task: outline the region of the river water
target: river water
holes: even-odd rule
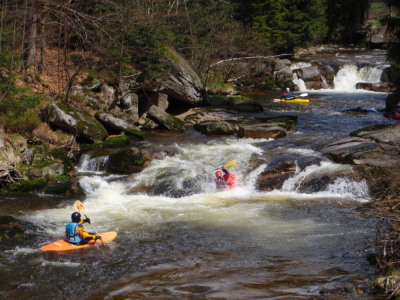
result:
[[[159,156],[142,172],[127,178],[102,173],[98,167],[79,181],[86,195],[82,200],[97,232],[118,231],[118,237],[107,246],[62,255],[42,253],[38,250],[40,246],[63,237],[65,224],[69,221],[75,199],[53,195],[21,196],[3,196],[0,200],[0,215],[10,215],[32,223],[31,239],[23,241],[18,247],[3,247],[0,256],[0,299],[201,299],[310,299],[331,292],[353,299],[364,297],[355,290],[365,290],[377,270],[366,261],[367,253],[372,253],[378,220],[364,217],[359,207],[370,201],[368,188],[364,181],[338,180],[323,190],[310,193],[298,193],[298,183],[309,174],[328,171],[343,172],[352,167],[327,161],[298,172],[279,190],[261,192],[256,190],[256,179],[271,157],[291,153],[305,157],[322,157],[318,150],[322,145],[336,138],[340,138],[361,127],[395,122],[384,118],[380,111],[385,105],[386,94],[352,90],[346,91],[308,91],[311,104],[288,104],[271,102],[276,93],[256,93],[249,95],[265,106],[265,115],[298,115],[298,132],[276,141],[229,138],[208,138],[192,129],[185,133],[147,134],[142,146],[158,149]],[[153,186],[167,178],[173,178],[178,185],[186,178],[205,171],[209,171],[200,183],[202,189],[197,193],[177,198],[168,196],[168,191],[156,195],[150,192]],[[238,187],[233,191],[217,192],[209,177],[212,169],[234,159],[238,165],[231,170],[239,177]],[[360,106],[367,113],[354,115],[342,111]]]

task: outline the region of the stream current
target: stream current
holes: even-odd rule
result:
[[[305,157],[320,157],[319,148],[331,140],[346,136],[352,131],[362,127],[395,122],[384,118],[379,109],[384,108],[387,94],[366,92],[309,91],[310,104],[272,103],[275,94],[256,93],[249,95],[264,106],[267,115],[298,115],[297,132],[277,141],[229,138],[208,138],[192,129],[185,133],[147,134],[143,145],[157,149],[162,154],[140,173],[124,178],[94,170],[82,177],[80,183],[86,195],[81,201],[85,204],[86,212],[98,232],[117,231],[119,236],[108,246],[60,255],[39,252],[38,247],[63,237],[65,225],[69,220],[75,199],[52,195],[22,196],[0,196],[0,215],[9,215],[33,223],[31,239],[23,241],[18,247],[2,249],[0,256],[0,299],[173,299],[177,298],[246,299],[310,299],[331,291],[357,298],[356,289],[366,289],[377,269],[367,263],[366,255],[374,251],[373,246],[376,235],[377,220],[364,217],[359,206],[370,201],[367,185],[363,182],[354,182],[348,179],[338,179],[324,190],[311,193],[301,193],[296,189],[303,178],[319,172],[347,170],[352,167],[327,161],[298,172],[283,185],[282,189],[266,192],[256,191],[256,179],[267,164],[267,159],[289,153]],[[201,192],[179,198],[149,194],[149,187],[166,177],[174,177],[177,181],[209,170],[235,159],[238,165],[231,170],[239,177],[238,187],[231,191],[217,192],[211,182],[203,180]],[[364,114],[347,114],[343,110],[359,107],[368,112]]]

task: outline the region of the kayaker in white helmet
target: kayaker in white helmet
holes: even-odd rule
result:
[[[283,92],[281,96],[281,100],[287,100],[294,99],[294,95],[290,92],[290,88],[288,86],[284,92]]]

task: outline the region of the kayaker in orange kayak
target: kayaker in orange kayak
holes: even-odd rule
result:
[[[101,239],[101,237],[102,236],[89,233],[88,233],[82,225],[82,224],[87,223],[91,224],[90,223],[90,219],[88,218],[81,220],[81,214],[78,212],[74,212],[71,216],[71,222],[66,225],[66,238],[69,243],[77,245],[82,245],[87,244],[90,240],[95,239],[93,240]]]
[[[216,177],[215,180],[216,186],[218,191],[229,190],[233,189],[236,185],[236,176],[235,174],[228,171],[224,168],[219,168],[215,173]]]

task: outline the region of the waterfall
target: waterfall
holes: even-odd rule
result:
[[[306,85],[303,79],[299,78],[298,77],[296,73],[293,73],[293,77],[292,81],[299,89],[299,91],[306,91],[307,89]]]
[[[299,78],[296,72],[293,72],[293,77],[292,81],[294,85],[296,85],[299,89],[299,91],[306,91],[307,89],[306,85],[303,79]],[[304,62],[298,62],[290,65],[290,68],[292,71],[298,69],[302,68],[306,68],[312,66],[310,63]]]
[[[368,66],[360,68],[353,64],[345,64],[337,73],[334,78],[334,89],[337,91],[348,91],[356,89],[356,84],[360,82],[372,83],[376,83],[380,82],[382,73],[387,66],[382,65],[378,66]]]
[[[107,162],[109,157],[105,156],[93,157],[87,154],[83,154],[80,158],[77,168],[78,172],[87,173],[97,173],[95,174],[104,173],[105,171],[106,164]]]

